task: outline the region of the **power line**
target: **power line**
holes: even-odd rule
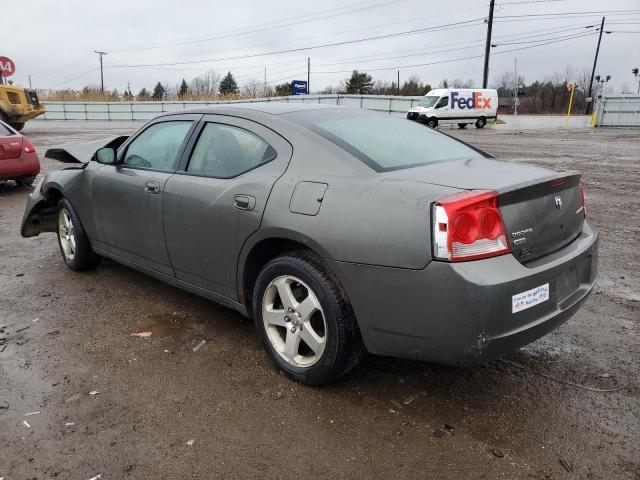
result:
[[[573,17],[580,16],[600,15],[604,14],[611,15],[616,15],[635,13],[639,13],[640,9],[632,9],[628,10],[610,10],[582,12],[560,12],[554,13],[532,14],[508,15],[500,15],[495,18],[512,18],[535,17],[560,16],[568,15]]]
[[[333,62],[317,63],[316,66],[327,66],[354,63],[364,60],[376,61],[386,59],[396,59],[435,53],[443,53],[451,51],[463,50],[477,46],[485,41],[480,39],[481,33],[475,41],[449,42],[449,43],[433,45],[429,48],[409,49],[395,50],[371,55],[354,57],[347,57],[340,61]],[[554,27],[550,29],[539,29],[513,34],[503,35],[492,37],[497,40],[504,39],[508,41],[525,39],[551,35],[556,33],[573,31],[578,30],[583,30],[590,27],[589,25],[580,25],[572,24],[559,27]],[[403,53],[407,55],[402,55],[377,59],[374,58],[383,55],[391,55],[397,53]],[[455,45],[464,45],[460,47],[442,50],[433,50],[440,47],[448,47]],[[422,53],[409,54],[409,52],[420,52]],[[501,40],[499,44],[505,44]],[[539,41],[545,40],[544,38]]]
[[[240,29],[231,30],[226,33],[203,37],[171,42],[165,42],[150,46],[145,46],[121,49],[114,52],[116,53],[145,50],[197,43],[226,38],[251,34],[267,31],[319,20],[350,14],[364,10],[368,10],[406,1],[407,0],[392,0],[375,5],[370,5],[353,9],[343,12],[339,12],[309,19],[302,20],[302,18],[323,13],[319,12],[303,16],[293,17],[286,20],[282,20],[260,24],[250,27],[244,27]],[[360,5],[369,3],[373,0],[362,1],[351,5]],[[277,23],[290,20],[297,20],[280,25],[271,25]],[[326,12],[346,8],[344,6],[323,11]],[[251,28],[253,30],[242,31],[238,32],[237,30],[245,30]]]
[[[98,70],[99,68],[100,67],[96,67],[83,73],[68,79],[50,88],[55,89],[72,81],[83,77]]]
[[[438,64],[474,59],[483,57],[483,55],[474,55],[476,56],[471,56],[416,64],[387,67],[373,68],[361,68],[361,70],[369,72],[374,71],[394,70],[398,68],[409,68],[427,66]],[[528,46],[511,49],[493,53],[493,55],[499,55],[523,50],[556,43],[563,42],[574,39],[594,35],[594,32],[590,32],[572,36],[572,37],[559,40],[549,41]],[[352,70],[342,70],[338,71],[314,71],[315,74],[325,74],[348,73]]]
[[[366,42],[376,40],[392,38],[442,30],[452,28],[459,28],[463,25],[467,26],[478,21],[482,20],[482,17],[470,20],[417,29],[394,33],[343,41],[305,47],[301,47],[275,51],[217,58],[215,59],[205,59],[175,62],[166,62],[151,64],[121,65],[113,65],[121,68],[151,66],[166,66],[192,64],[214,62],[239,59],[251,58],[303,51]]]

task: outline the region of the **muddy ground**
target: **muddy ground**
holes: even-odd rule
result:
[[[484,129],[446,130],[498,156],[557,168],[582,170],[587,188],[588,216],[601,232],[599,278],[594,292],[580,312],[560,329],[506,359],[470,370],[371,356],[339,383],[319,390],[290,382],[275,369],[261,348],[252,324],[234,312],[107,260],[94,272],[74,273],[63,265],[54,234],[28,239],[20,238],[19,227],[28,191],[9,182],[0,183],[0,476],[6,480],[63,478],[68,479],[179,478],[327,478],[640,479],[640,130],[534,129],[525,123]],[[92,139],[132,130],[138,125],[130,123],[32,121],[25,130],[43,157],[45,148],[72,140]],[[60,163],[44,160],[43,171],[59,168]],[[152,330],[152,338],[135,338],[133,332]],[[580,387],[621,390],[607,393],[586,390]]]

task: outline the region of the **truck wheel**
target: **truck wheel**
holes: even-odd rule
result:
[[[430,117],[432,118],[428,118],[425,123],[428,127],[436,129],[434,128],[436,128],[438,124],[438,120],[436,118]]]
[[[465,129],[467,125],[466,123],[458,123],[458,127],[461,129]]]
[[[58,242],[65,263],[71,270],[78,271],[91,269],[98,265],[100,258],[93,250],[88,237],[83,227],[77,214],[69,202],[63,198],[58,202],[57,229]]]
[[[10,123],[10,126],[13,128],[17,131],[21,131],[23,128],[25,124],[25,122],[13,122],[15,123]]]
[[[479,118],[478,118],[475,124],[476,128],[483,129],[487,122],[485,117],[481,117]]]
[[[332,274],[316,256],[308,252],[300,251],[276,257],[263,268],[257,279],[252,302],[256,328],[264,347],[275,364],[287,375],[300,383],[317,386],[332,382],[352,369],[362,357],[365,351],[352,309],[343,291],[337,284]]]

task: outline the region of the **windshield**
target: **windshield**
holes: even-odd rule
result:
[[[284,115],[288,118],[319,134],[359,159],[378,172],[402,169],[421,165],[457,159],[485,158],[482,154],[461,142],[418,123],[396,116],[363,110],[342,109],[303,110]]]
[[[425,107],[429,108],[434,106],[440,97],[438,96],[432,95],[434,96],[426,96],[422,97],[421,102],[420,100],[419,106]]]

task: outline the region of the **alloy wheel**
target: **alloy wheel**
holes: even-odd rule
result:
[[[327,326],[323,311],[317,296],[309,286],[297,278],[287,275],[274,278],[268,285],[263,296],[262,307],[262,319],[267,336],[272,346],[281,358],[291,365],[298,367],[309,367],[318,362],[322,356],[327,342]]]
[[[72,220],[69,213],[65,208],[61,208],[58,215],[58,233],[64,257],[68,261],[73,261],[76,254],[76,243],[75,232]]]

